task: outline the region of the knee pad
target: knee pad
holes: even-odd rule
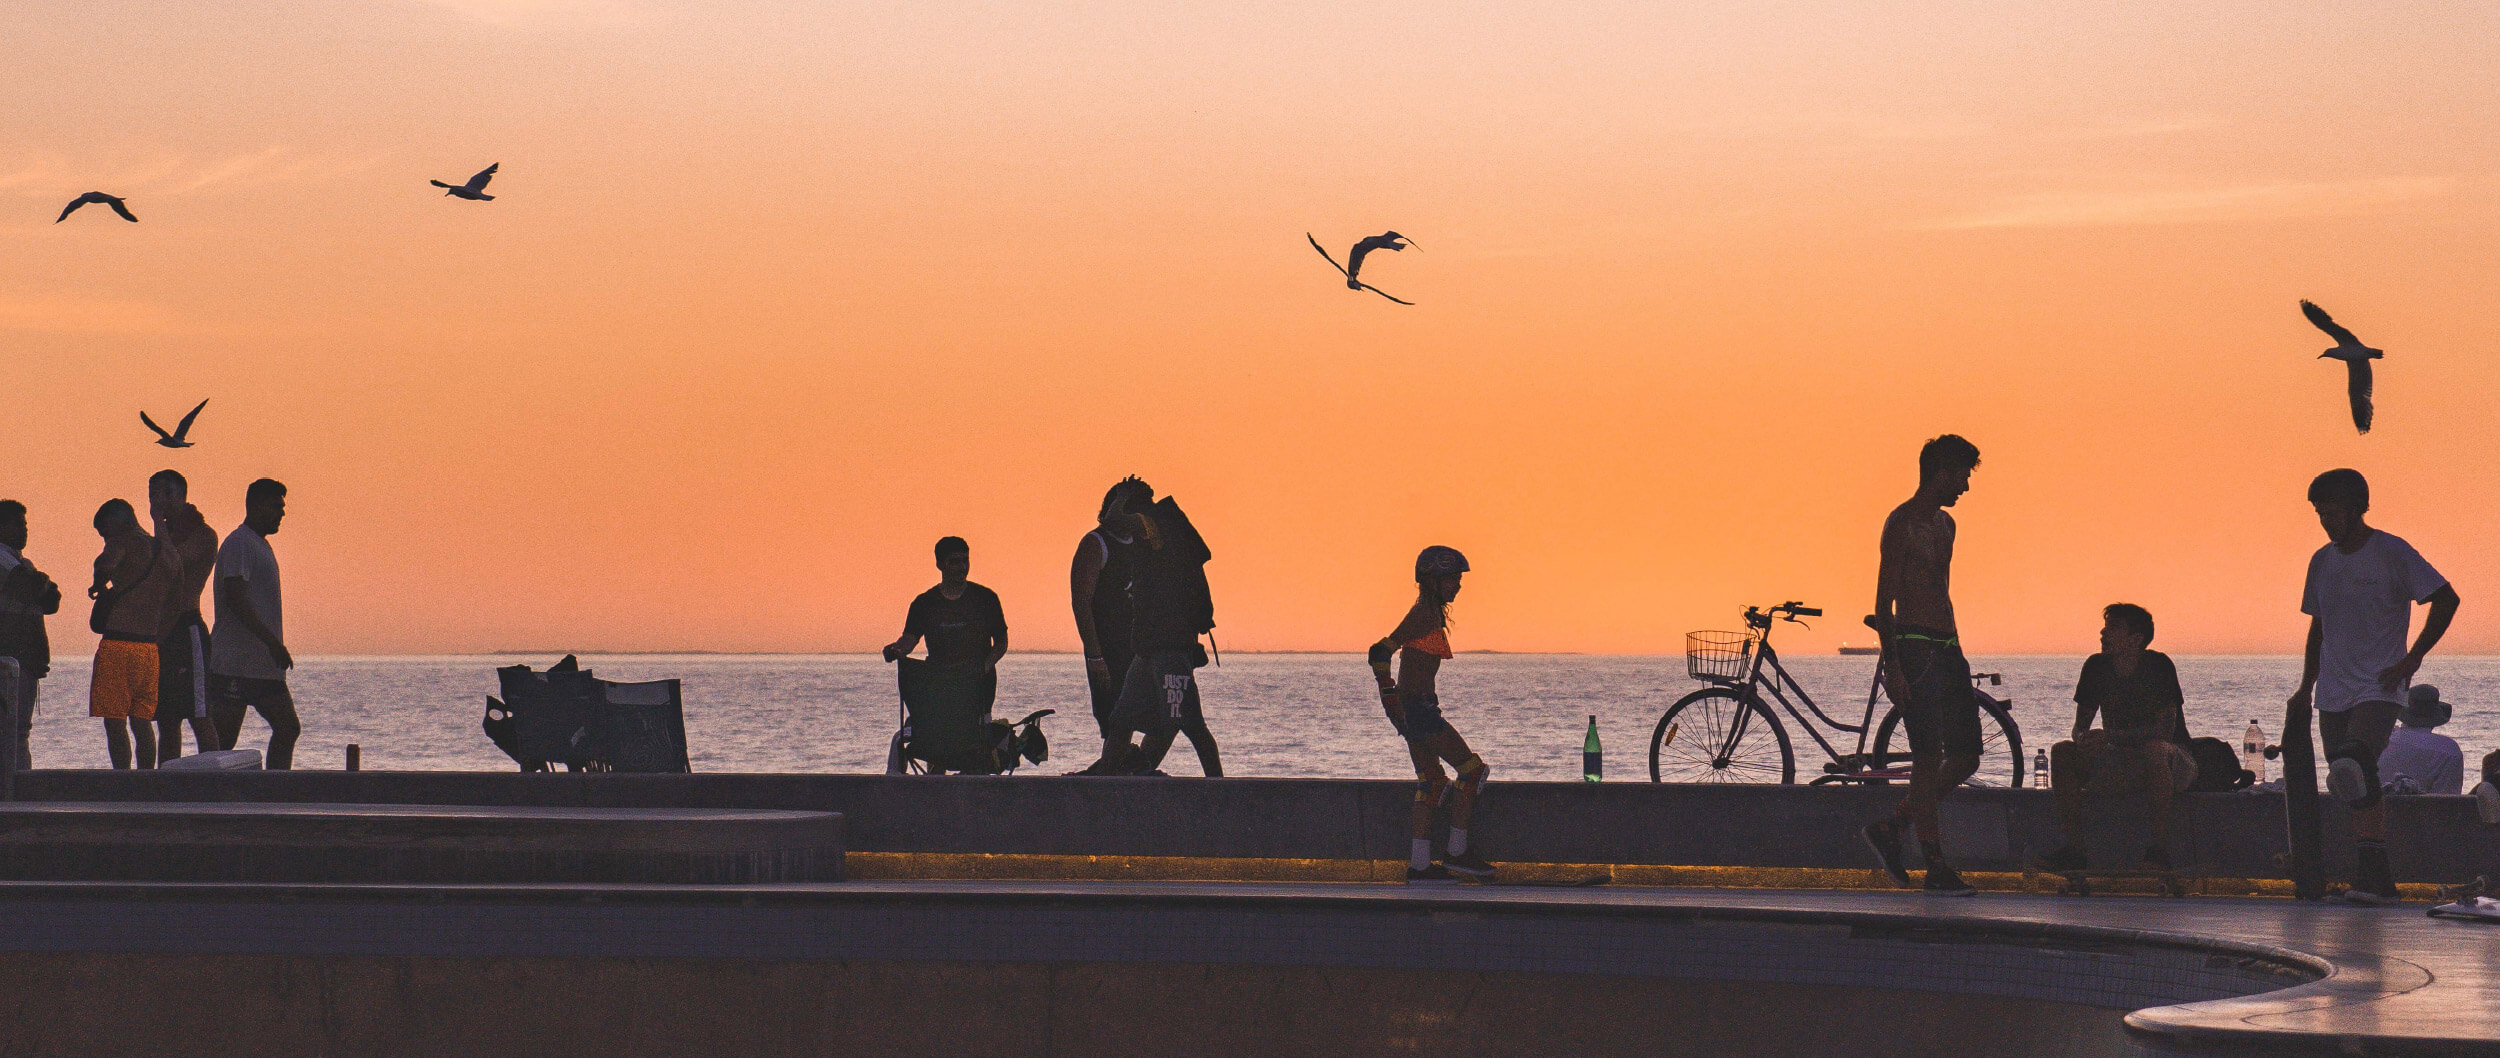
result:
[[[2382,796],[2375,756],[2366,743],[2356,739],[2349,739],[2330,750],[2330,763],[2337,759],[2348,759],[2354,761],[2361,771],[2364,789],[2363,795],[2351,805],[2356,808],[2372,808],[2380,803]]]
[[[1480,792],[1488,778],[1490,769],[1480,756],[1472,756],[1458,767],[1458,783],[1471,795]]]
[[[1418,779],[1414,798],[1417,803],[1425,803],[1437,805],[1446,800],[1449,781],[1437,773],[1430,777]]]

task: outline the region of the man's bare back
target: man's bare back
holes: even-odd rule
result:
[[[1893,630],[1909,626],[1951,634],[1958,633],[1950,593],[1950,572],[1957,526],[1949,513],[1931,501],[1915,497],[1894,509],[1886,520],[1882,536],[1877,616],[1889,619]]]

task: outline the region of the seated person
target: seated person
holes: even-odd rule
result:
[[[2077,708],[2071,740],[2058,742],[2051,750],[2052,787],[2065,844],[2041,857],[2041,865],[2052,870],[2083,870],[2089,859],[2080,844],[2085,797],[2140,797],[2152,827],[2143,858],[2147,868],[2170,869],[2165,843],[2172,801],[2194,779],[2194,760],[2187,754],[2182,695],[2171,658],[2146,648],[2154,635],[2153,617],[2143,607],[2118,602],[2105,608],[2100,652],[2085,660],[2075,693]],[[2103,727],[2090,727],[2097,713]]]
[[[2432,730],[2451,719],[2452,707],[2439,699],[2438,688],[2427,684],[2415,684],[2410,690],[2407,703],[2399,714],[2400,727],[2395,730],[2378,761],[2378,771],[2385,793],[2462,795],[2463,753],[2457,742]]]
[[[933,555],[942,580],[910,602],[902,635],[882,650],[886,661],[895,662],[909,655],[925,638],[927,645],[927,665],[955,673],[951,691],[935,692],[935,699],[910,706],[915,711],[936,707],[942,717],[987,719],[996,696],[996,667],[1008,652],[1008,629],[999,597],[991,589],[968,580],[970,564],[968,542],[950,535],[937,541]],[[966,762],[955,756],[956,764],[941,766],[940,760],[914,752],[913,757],[927,761],[931,775]]]

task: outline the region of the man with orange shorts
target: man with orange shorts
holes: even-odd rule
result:
[[[162,546],[141,527],[131,503],[113,498],[99,508],[93,524],[106,545],[95,563],[95,577],[88,594],[95,600],[94,627],[102,636],[92,670],[90,714],[104,721],[109,756],[115,769],[153,768],[156,762],[154,721],[160,676],[158,644],[172,616],[167,605],[183,578],[180,553]]]

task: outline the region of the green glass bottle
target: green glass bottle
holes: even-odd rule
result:
[[[1590,715],[1583,746],[1583,760],[1584,780],[1590,782],[1602,781],[1602,750],[1594,714]]]

